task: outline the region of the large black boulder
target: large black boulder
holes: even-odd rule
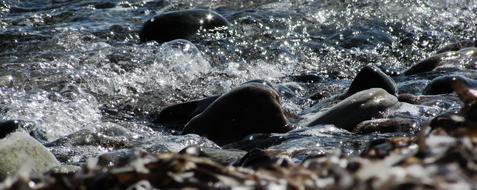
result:
[[[174,11],[162,13],[152,18],[145,23],[139,35],[141,42],[145,42],[154,40],[160,43],[178,39],[184,39],[189,40],[202,29],[204,30],[211,31],[218,28],[230,25],[230,23],[222,16],[214,11],[201,9],[192,9],[190,10]]]
[[[281,107],[278,94],[270,87],[265,84],[253,83],[247,83],[221,96],[211,104],[201,113],[190,120],[183,129],[183,133],[187,134],[191,133],[200,135],[206,137],[220,145],[222,145],[237,141],[253,133],[281,133],[288,132],[290,129],[288,122]]]

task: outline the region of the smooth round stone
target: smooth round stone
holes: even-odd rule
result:
[[[0,141],[0,155],[2,155],[0,158],[0,179],[5,179],[6,177],[14,175],[22,169],[26,169],[26,171],[30,171],[35,174],[39,174],[45,172],[54,167],[61,165],[58,161],[43,145],[33,138],[27,134],[16,132],[7,136]]]
[[[247,83],[223,95],[206,108],[202,113],[196,116],[189,121],[184,128],[183,132],[186,134],[192,133],[204,136],[220,145],[222,145],[240,140],[246,136],[255,133],[283,133],[290,130],[288,123],[280,104],[278,94],[269,86],[259,83]]]
[[[187,122],[195,116],[199,114],[205,110],[212,102],[216,100],[220,96],[211,96],[213,97],[208,97],[200,100],[196,100],[182,103],[166,107],[158,115],[153,122],[158,124],[163,125],[169,128],[177,130],[182,130]]]
[[[412,75],[420,73],[428,72],[433,70],[441,64],[443,55],[439,54],[434,56],[433,56],[423,60],[410,67],[410,68],[403,73],[406,75]]]
[[[358,123],[363,122],[361,121],[369,120],[380,115],[380,113],[384,111],[389,108],[398,104],[398,99],[394,96],[390,94],[383,89],[379,88],[372,88],[367,90],[361,91],[341,101],[326,111],[317,113],[310,117],[308,122],[305,126],[313,126],[321,124],[333,124],[336,126],[350,131],[354,129]]]
[[[463,48],[472,47],[477,47],[477,40],[464,40],[462,41],[461,41],[447,45],[436,51],[438,52],[435,53],[441,53],[449,51],[457,51]]]
[[[167,12],[160,14],[145,22],[142,29],[139,34],[141,42],[145,42],[154,40],[160,43],[178,39],[184,39],[189,40],[202,29],[205,30],[211,30],[230,25],[230,24],[224,17],[213,11],[200,9],[194,9],[188,10]]]
[[[360,91],[372,88],[381,88],[385,90],[390,94],[395,95],[397,94],[398,90],[394,81],[377,67],[373,66],[365,66],[356,76],[353,81],[348,90],[344,95],[344,97],[350,96]]]
[[[380,119],[370,120],[364,121],[358,124],[354,130],[354,132],[363,134],[364,133],[369,133],[376,132],[380,133],[401,132],[415,132],[419,130],[419,126],[417,121],[412,119],[400,118],[382,118],[384,119]]]
[[[442,76],[434,79],[427,85],[422,94],[426,95],[430,95],[445,94],[451,93],[454,91],[452,85],[453,81],[459,81],[469,86],[472,86],[477,87],[477,81],[475,80],[460,76]]]

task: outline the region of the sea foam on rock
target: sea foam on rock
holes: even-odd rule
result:
[[[397,98],[380,88],[373,88],[361,91],[341,101],[326,111],[312,114],[306,122],[307,122],[306,126],[312,126],[320,124],[333,124],[338,127],[351,131],[359,123],[377,116],[388,108],[392,107],[399,103]]]
[[[162,13],[145,22],[142,29],[139,34],[141,42],[145,42],[154,40],[160,43],[178,39],[185,39],[189,40],[201,30],[205,30],[209,31],[230,25],[230,23],[221,15],[211,10],[195,9],[190,10],[174,11]]]
[[[20,169],[31,169],[31,173],[32,172],[37,174],[45,172],[54,167],[60,164],[56,158],[40,143],[29,135],[20,132],[16,132],[7,136],[0,141],[0,154],[2,155],[0,158],[0,180],[5,178],[9,176],[15,175]],[[22,168],[24,167],[30,167],[28,168]]]

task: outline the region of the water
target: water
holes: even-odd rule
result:
[[[219,148],[207,139],[194,135],[182,136],[150,122],[152,115],[169,105],[223,93],[249,80],[264,79],[295,89],[294,96],[283,100],[285,109],[295,114],[315,103],[305,98],[320,89],[333,94],[342,93],[362,66],[369,64],[391,71],[402,71],[417,61],[430,56],[437,48],[449,43],[465,39],[475,39],[477,26],[477,0],[434,1],[418,0],[399,1],[359,0],[328,1],[324,0],[302,0],[294,1],[280,0],[232,1],[225,0],[175,1],[127,0],[123,1],[79,0],[1,0],[0,5],[0,116],[4,119],[17,119],[25,121],[24,129],[46,144],[61,161],[71,163],[83,162],[87,157],[118,149],[140,147],[158,151],[177,151],[186,146],[196,144],[211,148]],[[163,11],[188,9],[197,7],[216,10],[234,25],[226,34],[201,34],[192,42],[181,40],[160,44],[153,42],[140,44],[137,32],[146,20]],[[356,135],[333,127],[292,133],[300,138],[295,138],[273,148],[292,149],[311,145],[321,151],[340,149],[349,154],[359,152],[368,141],[375,138],[386,138],[387,134]],[[321,76],[324,80],[312,85],[290,82],[287,77],[312,73]],[[78,138],[86,134],[99,134],[90,141]],[[400,86],[409,85],[409,79],[401,79]],[[439,113],[428,107],[429,115]],[[70,137],[72,142],[60,141]],[[434,109],[442,109],[437,104]],[[413,135],[406,133],[398,135]]]

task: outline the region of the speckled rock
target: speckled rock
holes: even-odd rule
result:
[[[5,137],[4,139],[0,140],[0,154],[2,155],[0,158],[0,179],[3,179],[9,176],[15,175],[22,168],[27,170],[31,168],[31,172],[38,174],[45,172],[54,167],[59,165],[59,163],[55,157],[40,143],[29,135],[19,132],[15,132]]]

